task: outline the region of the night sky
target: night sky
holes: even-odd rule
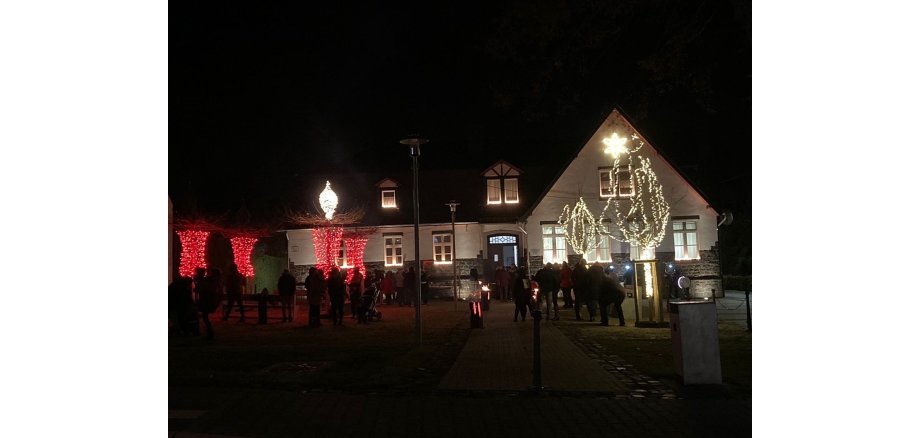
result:
[[[254,217],[271,216],[285,206],[299,206],[314,190],[302,185],[303,176],[317,170],[362,171],[410,168],[408,149],[397,141],[417,131],[432,141],[422,149],[422,169],[482,168],[501,158],[532,172],[557,172],[561,164],[581,146],[615,106],[621,108],[645,136],[685,172],[721,210],[733,210],[737,221],[724,239],[742,256],[750,253],[751,165],[751,3],[734,1],[677,2],[673,1],[518,2],[476,5],[468,2],[433,2],[415,7],[384,4],[360,7],[326,6],[298,9],[262,4],[238,7],[188,2],[174,4],[170,10],[170,98],[169,193],[179,212],[229,212],[245,205]]]

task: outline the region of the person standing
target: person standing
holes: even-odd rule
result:
[[[351,312],[351,318],[355,320],[358,316],[359,310],[361,306],[362,300],[364,277],[359,268],[354,268],[354,269],[351,281],[348,286],[349,292],[349,297]]]
[[[622,305],[626,297],[626,290],[624,286],[620,283],[615,275],[614,275],[612,279],[614,283],[615,289],[615,294],[613,303],[613,307],[619,321],[619,326],[625,326],[625,320]]]
[[[346,290],[345,279],[337,267],[333,265],[328,280],[328,289],[330,297],[331,307],[331,313],[333,321],[333,325],[342,325],[344,313],[344,306]]]
[[[314,267],[311,267],[304,283],[307,291],[309,307],[309,321],[308,323],[310,327],[318,327],[322,325],[320,322],[320,311],[326,292],[326,284],[322,273]]]
[[[290,273],[288,269],[285,269],[278,280],[277,285],[282,307],[282,322],[293,322],[293,305],[296,288],[296,278]]]
[[[518,273],[515,277],[510,286],[511,292],[515,305],[514,322],[517,322],[519,314],[523,321],[526,321],[526,318],[530,303],[532,298],[530,288],[529,289],[530,280],[525,273],[527,272],[523,269],[518,271]]]
[[[427,271],[422,270],[421,277],[421,284],[422,302],[423,306],[428,304],[428,295],[430,290]]]
[[[196,282],[195,287],[198,298],[198,308],[204,323],[208,339],[214,339],[214,334],[210,319],[210,314],[218,310],[220,305],[220,274],[215,268],[210,268],[207,276],[204,275],[205,269],[199,268],[196,272]]]
[[[496,270],[495,276],[496,284],[499,290],[499,300],[509,300],[511,296],[509,289],[510,277],[508,271],[504,269],[505,268],[500,264]]]
[[[239,322],[245,322],[245,317],[242,297],[243,291],[243,278],[236,264],[231,264],[229,270],[225,283],[227,299],[227,307],[223,317],[223,321],[227,321],[232,311],[232,308],[235,303],[239,304],[240,318]]]
[[[556,293],[558,289],[557,282],[553,268],[551,263],[545,263],[547,264],[536,273],[534,279],[538,284],[539,289],[537,303],[537,308],[540,309],[545,301],[546,307],[546,316],[548,321],[550,318],[550,305],[555,314],[552,320],[558,320],[558,305],[556,299]]]
[[[417,298],[417,293],[416,274],[414,266],[410,266],[409,270],[405,274],[404,278],[405,302],[406,305],[412,307],[416,304]]]
[[[593,322],[597,312],[597,304],[602,282],[605,277],[603,266],[596,262],[588,269],[588,279],[589,277],[588,295],[586,302],[589,314],[589,321]]]
[[[576,321],[581,321],[581,307],[583,303],[587,305],[589,293],[589,279],[585,261],[582,259],[576,265],[572,273],[572,279],[574,291],[574,305]]]
[[[384,297],[384,300],[387,305],[391,304],[392,296],[394,292],[394,278],[392,271],[387,271],[384,276],[380,283],[380,289]]]
[[[401,268],[396,271],[394,275],[395,285],[395,300],[399,306],[402,306],[404,302],[406,293],[404,288],[405,282],[405,270]]]
[[[564,309],[573,308],[572,289],[572,271],[567,262],[563,261],[560,271],[560,286],[563,293]]]

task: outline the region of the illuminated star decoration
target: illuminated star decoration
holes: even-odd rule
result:
[[[602,140],[602,141],[605,146],[604,152],[610,154],[615,158],[625,154],[630,154],[636,152],[641,149],[644,144],[641,140],[637,142],[635,141],[640,139],[636,133],[632,134],[631,138],[621,137],[615,132],[608,137]],[[633,140],[633,145],[638,144],[638,146],[631,147],[627,147],[626,143],[629,139]]]
[[[331,220],[335,212],[338,202],[338,198],[335,192],[331,188],[331,184],[327,180],[325,188],[321,193],[319,197],[320,205],[325,214],[326,220]]]

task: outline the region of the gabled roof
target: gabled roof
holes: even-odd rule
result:
[[[376,183],[376,187],[381,188],[398,188],[400,184],[396,181],[392,179],[388,178],[384,178]]]
[[[646,142],[645,146],[650,148],[655,151],[658,156],[689,186],[718,214],[720,213],[707,196],[701,191],[699,187],[695,184],[658,148],[653,146],[651,139],[640,130],[636,128],[635,124],[631,121],[619,107],[615,106],[611,113],[605,116],[596,123],[597,129],[589,133],[581,143],[580,147],[574,150],[572,155],[558,171],[555,176],[544,188],[542,192],[522,215],[518,220],[523,220],[530,216],[536,208],[585,147],[597,131],[611,115],[619,116],[625,122],[635,131],[639,133]]]
[[[524,172],[517,167],[503,160],[499,160],[481,173],[482,176],[487,177],[495,177],[518,176]]]

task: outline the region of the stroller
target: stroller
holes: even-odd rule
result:
[[[376,309],[376,304],[378,300],[380,291],[376,284],[371,283],[366,288],[362,297],[362,302],[359,314],[358,323],[367,323],[374,320],[376,318],[378,321],[382,319],[382,313]]]

